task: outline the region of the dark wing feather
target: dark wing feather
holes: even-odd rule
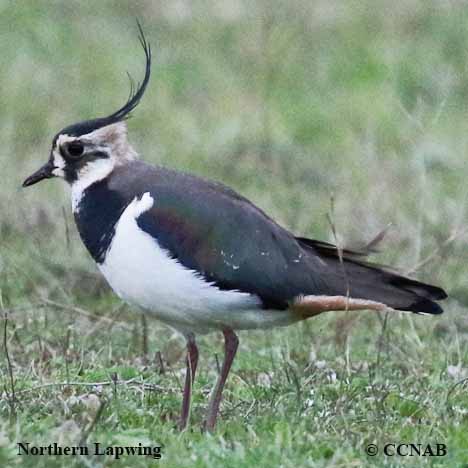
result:
[[[284,309],[293,298],[304,292],[319,292],[323,287],[320,275],[316,275],[312,263],[320,270],[321,261],[307,256],[292,234],[278,225],[250,202],[225,186],[185,174],[161,168],[154,168],[138,161],[116,170],[109,187],[128,192],[129,199],[149,191],[155,200],[153,208],[139,216],[137,222],[140,228],[154,237],[160,246],[165,249],[185,267],[195,270],[222,289],[237,290],[258,295],[266,307]]]

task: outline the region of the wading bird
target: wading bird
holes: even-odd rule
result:
[[[183,334],[187,342],[187,367],[179,427],[184,430],[188,422],[192,387],[198,363],[197,334],[218,331],[224,333],[225,355],[218,381],[212,393],[205,422],[206,429],[212,430],[215,426],[224,386],[238,347],[236,331],[288,325],[330,311],[393,309],[439,315],[443,309],[435,302],[447,297],[440,288],[408,278],[362,260],[354,253],[324,242],[298,237],[279,225],[251,202],[224,185],[191,175],[150,165],[141,161],[127,139],[126,120],[141,100],[150,79],[151,65],[151,50],[139,24],[140,42],[147,59],[144,79],[122,107],[108,116],[85,121],[63,128],[53,140],[49,161],[24,181],[23,186],[30,186],[44,179],[55,177],[65,179],[71,187],[72,210],[81,239],[111,287],[120,298],[137,306]]]

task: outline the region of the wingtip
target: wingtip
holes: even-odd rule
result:
[[[422,298],[416,302],[411,305],[409,309],[414,312],[422,314],[435,315],[439,315],[444,312],[441,306],[437,303],[428,299]]]

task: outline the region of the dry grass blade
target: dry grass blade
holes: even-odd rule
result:
[[[413,274],[426,265],[437,258],[441,251],[447,247],[455,241],[463,236],[468,233],[468,227],[461,230],[456,230],[432,252],[425,258],[419,262],[414,266],[410,269],[406,271],[406,274]]]
[[[15,389],[15,382],[13,372],[13,368],[8,348],[8,339],[7,335],[8,323],[8,314],[4,310],[4,320],[3,339],[3,343],[6,361],[7,361],[7,367],[10,383],[10,390],[9,392],[6,383],[5,386],[5,391],[12,413],[15,414],[15,407],[17,400]],[[3,303],[0,295],[0,301],[3,309]]]
[[[22,395],[32,393],[50,388],[57,387],[77,386],[94,388],[106,386],[124,385],[125,386],[136,386],[141,387],[145,390],[168,392],[179,392],[179,390],[174,388],[150,383],[142,382],[138,377],[126,380],[113,380],[93,382],[80,382],[76,381],[66,382],[51,382],[39,385],[26,389],[21,390],[16,392],[16,395]]]
[[[100,419],[106,406],[106,402],[105,400],[101,400],[100,405],[93,419],[86,429],[84,430],[79,442],[78,446],[84,446],[86,443],[89,436],[93,430]]]
[[[371,253],[377,253],[378,251],[378,247],[384,239],[393,223],[389,223],[386,227],[379,232],[375,237],[364,246],[363,251],[364,254],[367,255]]]
[[[110,324],[119,326],[121,328],[131,331],[134,329],[126,323],[121,321],[116,320],[103,315],[101,316],[96,315],[79,307],[60,303],[49,299],[42,299],[42,303],[62,310],[70,312],[79,314],[93,320],[98,321],[105,322]]]

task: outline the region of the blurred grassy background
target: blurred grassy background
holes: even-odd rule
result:
[[[0,462],[5,466],[31,463],[35,466],[61,466],[62,460],[25,460],[15,456],[14,442],[22,439],[38,443],[80,435],[95,413],[87,402],[92,394],[109,402],[90,439],[109,442],[150,440],[164,443],[162,464],[169,466],[269,466],[275,461],[285,466],[361,466],[371,461],[364,453],[365,442],[447,442],[449,455],[443,461],[449,467],[468,460],[468,395],[462,379],[468,377],[467,201],[468,9],[466,2],[437,0],[355,1],[223,1],[45,2],[0,0],[0,100],[2,112],[0,131],[0,288],[2,309],[9,317],[6,337],[12,363],[19,403],[12,403],[7,362],[2,360],[0,410],[11,422],[0,427]],[[425,280],[444,285],[451,297],[441,319],[394,314],[385,320],[375,314],[321,317],[285,330],[244,333],[217,437],[198,435],[207,393],[217,374],[213,349],[220,351],[218,336],[203,338],[200,380],[195,389],[194,431],[178,436],[170,419],[177,413],[180,396],[169,391],[178,386],[182,366],[166,328],[149,320],[148,348],[144,347],[139,314],[123,306],[101,281],[74,228],[67,186],[54,180],[23,191],[20,182],[48,158],[52,138],[62,127],[77,121],[108,114],[124,103],[129,89],[127,70],[138,80],[143,75],[143,55],[138,43],[135,17],[140,18],[154,52],[153,76],[144,99],[129,123],[130,139],[145,160],[221,180],[242,193],[295,233],[334,242],[326,214],[332,214],[340,242],[358,246],[392,223],[376,261],[390,263]],[[114,372],[121,379],[138,378],[161,386],[160,393],[125,385],[118,390],[74,386],[29,390],[47,382],[108,380]],[[157,349],[171,362],[170,370],[158,375]],[[132,459],[126,462],[143,467],[148,460]],[[102,460],[73,461],[100,464]],[[381,455],[373,463],[387,463]],[[395,467],[406,460],[392,459]]]

